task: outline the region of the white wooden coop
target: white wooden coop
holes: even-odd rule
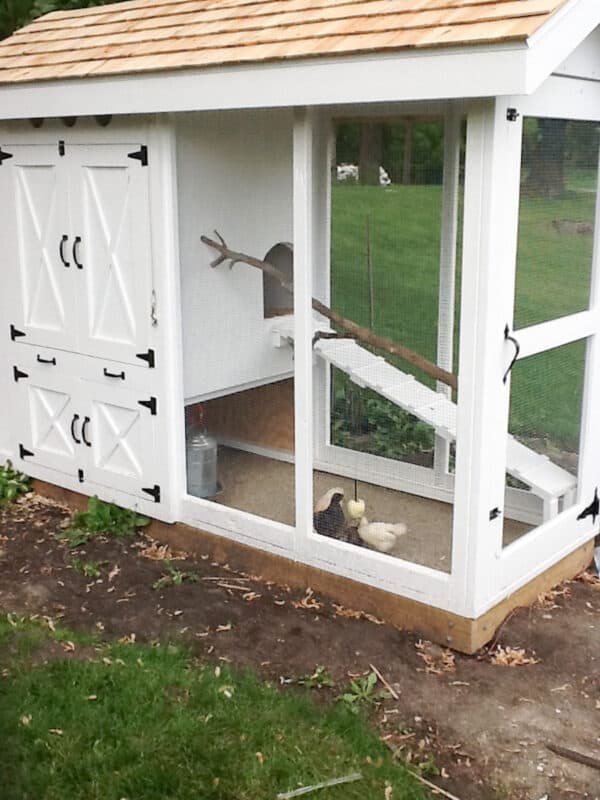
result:
[[[596,212],[600,102],[600,7],[596,0],[507,0],[467,5],[456,0],[257,0],[253,3],[194,0],[132,0],[85,11],[58,12],[42,17],[0,44],[0,232],[2,269],[0,359],[4,385],[0,423],[0,456],[40,481],[137,509],[165,523],[181,523],[286,560],[291,574],[337,576],[331,585],[395,619],[468,651],[487,640],[514,598],[585,565],[598,525],[597,491],[600,477],[600,232]],[[348,121],[381,125],[409,119],[437,123],[443,132],[443,174],[437,186],[342,187],[335,185],[336,130]],[[353,338],[312,309],[312,297],[352,320],[364,312],[364,285],[352,270],[358,247],[346,246],[364,205],[394,222],[376,257],[390,265],[379,287],[380,334],[412,348],[457,377],[457,392]],[[408,522],[407,542],[391,556],[313,531],[314,498],[336,484],[365,498],[369,517]],[[219,446],[220,495],[204,499],[187,494],[185,410],[199,407]],[[566,137],[563,197],[528,197],[526,168],[549,119]],[[199,241],[217,230],[232,249],[275,264],[293,283],[293,296],[248,264],[209,266],[218,254]],[[431,202],[436,221],[433,250],[408,241],[408,218]],[[385,451],[402,423],[431,443],[415,457]],[[381,421],[352,432],[343,409],[375,409]],[[387,593],[360,595],[360,584]]]

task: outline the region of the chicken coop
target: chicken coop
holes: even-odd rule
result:
[[[311,586],[353,609],[365,610],[470,653],[486,642],[509,611],[588,565],[599,523],[600,369],[600,235],[597,198],[600,145],[600,8],[596,0],[508,0],[467,4],[453,0],[283,1],[129,0],[111,5],[44,15],[0,43],[1,364],[4,390],[0,420],[0,456],[39,481],[39,488],[99,497],[153,517],[163,538],[186,536],[187,547],[214,547],[292,585]]]

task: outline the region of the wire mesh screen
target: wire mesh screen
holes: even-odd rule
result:
[[[586,343],[582,340],[543,352],[517,362],[512,371],[508,452],[507,507],[504,531],[505,545],[547,520],[551,519],[574,503],[578,469]]]
[[[336,314],[361,326],[363,336],[351,339],[345,326],[333,324],[337,337],[323,336],[316,341],[316,382],[324,394],[319,401],[325,408],[331,472],[339,465],[339,475],[315,473],[315,497],[326,504],[328,491],[335,487],[344,491],[345,525],[343,536],[354,543],[449,572],[450,566],[453,491],[451,443],[456,433],[456,409],[450,388],[441,393],[429,366],[438,362],[444,159],[444,124],[440,121],[399,120],[388,124],[344,124],[337,127],[336,160],[331,189],[331,252],[330,303]],[[441,299],[451,309],[443,344],[451,354],[458,343],[454,328],[454,292]],[[450,229],[445,230],[445,245],[452,241],[451,271],[456,267],[456,241]],[[458,170],[451,214],[457,222],[459,205]],[[408,356],[393,347],[397,344],[411,352]]]
[[[599,127],[597,123],[543,118],[526,118],[524,122],[521,177],[521,195],[515,303],[515,328],[521,328],[587,309],[589,304],[599,142]]]

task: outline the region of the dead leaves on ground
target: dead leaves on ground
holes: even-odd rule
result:
[[[314,595],[312,588],[308,587],[306,590],[305,596],[299,601],[294,601],[293,604],[294,608],[298,609],[313,610],[320,610],[323,606],[322,602],[317,601]]]
[[[584,584],[590,586],[595,589],[600,589],[600,577],[599,577],[588,571],[584,571],[575,577],[574,581],[583,583]]]
[[[441,674],[454,672],[456,670],[455,655],[451,650],[441,647],[427,640],[420,640],[414,645],[417,651],[417,655],[422,659],[425,664],[425,672],[431,674]]]
[[[377,625],[385,625],[384,621],[367,612],[345,608],[344,606],[334,603],[333,606],[335,610],[334,617],[339,617],[353,619],[363,619]]]
[[[150,560],[161,561],[166,561],[185,560],[189,557],[188,554],[183,551],[172,551],[168,544],[161,545],[156,541],[152,541],[150,544],[139,551],[139,555]]]
[[[567,599],[572,596],[572,592],[568,585],[562,585],[551,589],[538,595],[535,604],[537,607],[548,610],[551,609],[560,608],[556,601],[560,598]]]
[[[533,655],[528,655],[526,649],[508,646],[504,647],[497,645],[493,650],[488,653],[489,662],[497,666],[508,667],[531,666],[541,662]]]

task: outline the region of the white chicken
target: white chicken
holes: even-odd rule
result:
[[[384,553],[389,553],[396,545],[398,538],[406,534],[408,529],[404,523],[369,522],[365,516],[362,516],[358,527],[358,532],[359,536],[363,542],[374,549]]]

